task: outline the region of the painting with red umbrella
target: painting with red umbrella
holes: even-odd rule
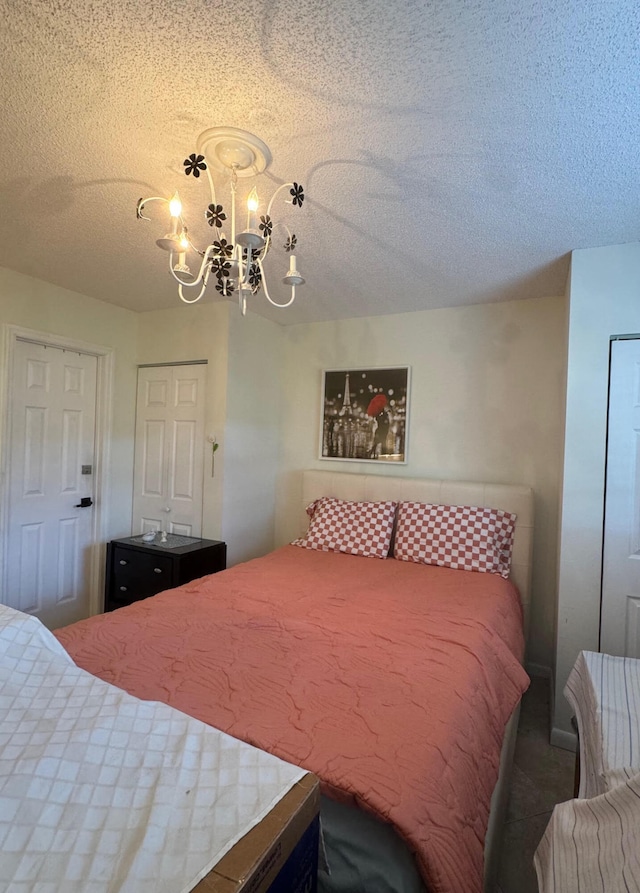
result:
[[[331,370],[323,372],[323,388],[320,457],[327,459],[406,463],[406,444],[409,380],[409,367],[388,367],[367,369]]]

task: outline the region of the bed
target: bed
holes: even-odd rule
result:
[[[55,632],[79,666],[143,699],[163,701],[227,733],[317,774],[325,799],[321,813],[331,875],[320,875],[320,889],[442,893],[492,891],[520,698],[529,681],[521,666],[529,607],[533,498],[528,487],[425,480],[309,471],[301,479],[300,534],[307,528],[306,507],[331,498],[354,504],[387,502],[486,507],[516,516],[509,577],[389,558],[373,558],[288,544],[267,556]]]

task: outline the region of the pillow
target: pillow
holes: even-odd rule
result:
[[[307,506],[307,512],[310,516],[309,528],[305,537],[293,541],[292,545],[328,552],[339,552],[366,557],[386,558],[389,554],[396,507],[396,502],[352,502],[330,497],[322,497]]]
[[[436,505],[401,501],[399,505],[393,557],[402,560],[430,564],[445,567],[499,574],[505,579],[509,577],[516,515],[497,509],[468,506],[456,506]]]

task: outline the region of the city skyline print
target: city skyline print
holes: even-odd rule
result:
[[[406,463],[406,439],[408,414],[409,366],[380,368],[327,370],[323,374],[320,458],[357,461]]]

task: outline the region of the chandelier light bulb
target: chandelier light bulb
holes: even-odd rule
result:
[[[181,201],[177,192],[176,192],[172,198],[169,203],[169,209],[171,217],[176,218],[180,218],[182,211],[182,205]]]
[[[259,205],[259,201],[255,185],[250,192],[247,201],[247,206],[248,210],[247,217],[247,225],[246,227],[247,231],[252,232],[256,230],[256,212]]]
[[[247,205],[249,212],[254,213],[258,210],[259,205],[259,201],[257,191],[254,185],[249,195],[247,201]]]
[[[149,203],[158,201],[168,208],[171,216],[170,232],[155,243],[170,254],[169,269],[178,286],[178,295],[184,303],[195,303],[203,296],[210,281],[222,298],[239,300],[241,312],[245,314],[249,298],[261,292],[272,305],[282,308],[290,306],[295,299],[296,286],[304,284],[304,279],[298,271],[294,251],[298,240],[286,222],[278,219],[276,200],[287,208],[301,208],[305,197],[303,186],[296,182],[281,183],[261,209],[256,186],[251,186],[246,199],[247,216],[244,230],[243,202],[237,207],[237,188],[239,179],[260,176],[272,162],[268,145],[251,133],[231,127],[212,127],[199,135],[195,149],[183,162],[185,176],[208,183],[210,197],[199,212],[210,228],[209,244],[201,247],[192,241],[193,228],[187,226],[178,192],[169,201],[160,195],[139,200],[136,209],[138,219],[150,220],[143,213]],[[283,250],[290,255],[289,271],[282,281],[290,288],[290,298],[284,302],[271,298],[266,278],[270,262],[264,264],[271,250]],[[192,273],[186,262],[186,251],[196,255],[196,267]],[[276,236],[280,229],[286,230],[287,238]],[[190,290],[194,297],[186,297]]]

